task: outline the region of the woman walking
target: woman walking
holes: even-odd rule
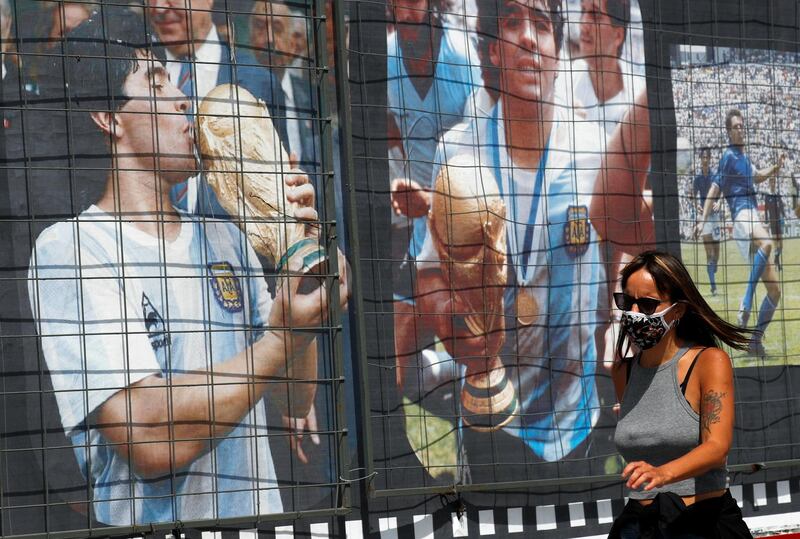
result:
[[[751,537],[738,506],[728,491],[727,458],[733,438],[734,410],[733,368],[729,355],[717,347],[721,342],[737,349],[746,350],[751,341],[749,332],[722,320],[706,303],[680,260],[667,253],[647,251],[634,258],[621,272],[621,292],[614,294],[615,305],[622,310],[620,338],[617,343],[617,359],[612,374],[621,412],[614,438],[617,448],[627,464],[623,471],[630,501],[614,523],[609,537],[664,537]],[[625,357],[632,345],[638,352],[631,357]]]

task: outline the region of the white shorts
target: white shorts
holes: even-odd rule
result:
[[[717,242],[721,241],[722,235],[721,225],[721,220],[719,212],[712,212],[704,224],[701,236],[711,236],[712,240]]]
[[[739,211],[734,219],[733,228],[733,237],[736,242],[742,256],[745,260],[750,261],[751,251],[753,244],[755,224],[762,224],[756,209],[746,208]]]

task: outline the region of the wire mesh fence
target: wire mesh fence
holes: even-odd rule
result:
[[[595,485],[616,484],[625,463],[613,442],[620,400],[612,380],[623,312],[613,303],[620,271],[638,253],[657,246],[680,256],[707,303],[726,321],[755,331],[749,351],[730,350],[736,378],[735,440],[727,462],[737,474],[757,463],[795,464],[796,248],[798,233],[796,39],[770,35],[780,11],[769,2],[757,32],[746,24],[749,2],[727,19],[710,3],[604,0],[250,1],[236,0],[0,1],[3,52],[0,307],[2,425],[0,507],[3,536],[101,530],[108,534],[188,522],[205,527],[348,512],[352,485],[364,485],[362,503],[380,497],[536,489],[591,497]]]

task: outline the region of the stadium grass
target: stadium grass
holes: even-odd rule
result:
[[[779,274],[782,296],[774,317],[767,330],[764,341],[767,354],[766,358],[757,358],[736,350],[731,353],[735,367],[794,365],[800,364],[800,259],[800,238],[786,238],[783,243],[783,269]],[[728,240],[720,244],[720,260],[716,276],[717,286],[717,295],[712,297],[706,266],[706,254],[702,241],[682,242],[682,255],[684,263],[710,306],[722,317],[735,324],[740,302],[745,290],[751,266],[741,255],[734,240]],[[757,311],[767,291],[762,282],[758,284],[749,323],[750,328],[754,327],[758,316]]]
[[[458,442],[456,429],[453,423],[431,413],[404,396],[403,401],[406,423],[406,432],[410,444],[418,459],[434,479],[450,477],[453,481],[457,476],[457,464]]]

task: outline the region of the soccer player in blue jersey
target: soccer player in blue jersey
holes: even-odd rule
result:
[[[462,431],[473,481],[525,479],[530,471],[519,469],[518,463],[538,463],[537,473],[557,473],[545,463],[587,457],[590,435],[600,413],[595,376],[598,361],[595,334],[599,326],[598,301],[606,289],[597,233],[588,216],[595,178],[577,172],[581,169],[599,170],[601,154],[597,146],[604,129],[596,123],[582,123],[580,131],[574,128],[569,108],[554,93],[563,31],[561,0],[502,0],[478,3],[479,54],[482,60],[484,82],[497,99],[488,117],[473,118],[448,130],[439,147],[435,163],[473,162],[477,174],[494,179],[505,202],[508,276],[505,292],[505,342],[500,354],[511,382],[516,388],[520,404],[518,414],[500,431],[489,433]],[[468,311],[460,298],[459,282],[448,282],[445,247],[429,232],[420,260],[418,301],[421,313],[431,314],[428,322],[455,357],[480,357],[488,347],[484,339],[495,339],[496,335],[474,336],[458,316]]]
[[[774,314],[781,296],[777,273],[770,259],[773,248],[773,242],[763,225],[757,207],[755,184],[765,181],[779,172],[786,156],[782,153],[775,165],[757,169],[745,153],[745,125],[741,110],[731,108],[726,115],[725,124],[730,143],[721,158],[716,176],[707,196],[702,216],[698,221],[695,232],[700,235],[712,212],[713,206],[720,194],[724,195],[729,207],[734,224],[733,234],[743,257],[752,263],[745,293],[742,299],[737,316],[737,324],[746,328],[749,320],[756,287],[759,280],[764,281],[767,291],[759,310],[754,341],[750,348],[751,354],[764,357],[763,336]]]
[[[707,260],[707,271],[711,288],[711,294],[715,296],[717,288],[715,278],[719,256],[719,248],[721,237],[721,221],[719,213],[719,202],[715,202],[701,232],[701,238],[704,244]],[[699,153],[701,164],[701,172],[694,178],[692,190],[692,200],[697,202],[697,216],[702,217],[706,199],[714,180],[710,166],[711,152],[710,147],[702,147]]]
[[[111,164],[105,191],[96,203],[76,218],[50,226],[36,241],[29,270],[29,295],[63,425],[88,484],[94,517],[102,523],[121,526],[183,520],[234,518],[283,511],[268,439],[266,395],[282,398],[270,379],[316,378],[316,346],[311,334],[274,329],[318,326],[326,306],[325,293],[298,295],[298,279],[278,279],[276,299],[272,299],[252,247],[233,223],[183,215],[170,205],[170,188],[198,171],[187,113],[191,103],[170,80],[165,66],[148,51],[141,19],[120,8],[105,6],[66,40],[67,92],[78,120],[92,124],[109,149]],[[303,176],[286,180],[288,198],[301,205],[297,218],[316,219],[313,188]],[[315,393],[308,383],[293,387],[291,416],[306,416]]]

